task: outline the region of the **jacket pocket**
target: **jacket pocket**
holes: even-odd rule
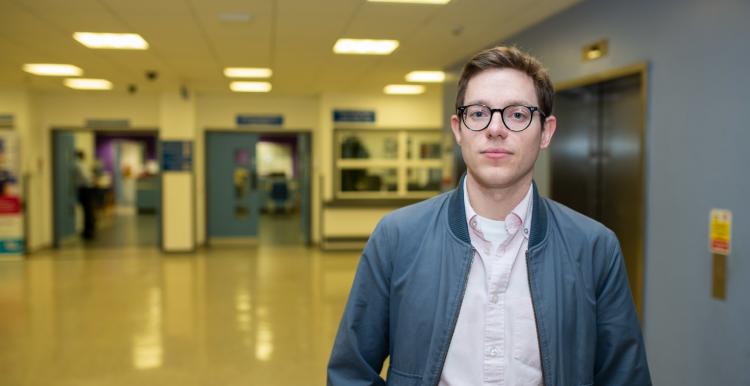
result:
[[[402,372],[390,367],[388,371],[388,375],[386,383],[389,386],[417,386],[421,384],[422,377],[418,375]]]

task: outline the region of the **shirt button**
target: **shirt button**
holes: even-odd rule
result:
[[[526,228],[524,228],[524,234],[528,234],[529,232],[530,231]]]
[[[497,354],[497,352],[495,348],[492,348],[490,351],[490,356],[495,357]]]
[[[499,299],[497,295],[493,295],[491,298],[491,302],[497,304]]]

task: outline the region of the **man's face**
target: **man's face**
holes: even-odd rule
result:
[[[468,129],[457,115],[452,115],[451,124],[456,141],[460,145],[470,178],[486,189],[507,188],[517,187],[531,182],[534,164],[540,150],[548,146],[556,127],[556,119],[552,116],[548,117],[545,122],[539,112],[534,113],[530,126],[523,131],[515,132],[508,130],[503,123],[499,112],[495,112],[489,125],[485,130],[476,132]],[[466,90],[463,105],[482,104],[494,109],[501,108],[511,105],[539,106],[538,100],[532,78],[524,73],[513,69],[489,69],[481,72],[469,80]]]

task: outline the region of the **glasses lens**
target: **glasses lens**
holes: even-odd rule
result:
[[[471,105],[466,107],[464,111],[464,122],[466,126],[470,129],[475,131],[482,130],[488,126],[492,116],[491,110],[488,107],[479,105]]]
[[[514,131],[522,131],[528,127],[532,118],[532,112],[527,106],[517,106],[513,105],[505,108],[503,112],[503,121],[508,129]]]

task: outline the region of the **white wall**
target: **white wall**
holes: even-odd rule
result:
[[[29,238],[35,248],[52,243],[51,168],[51,132],[53,128],[82,128],[88,119],[127,119],[134,128],[160,129],[160,139],[192,139],[194,144],[194,198],[188,200],[195,203],[191,223],[195,225],[195,241],[198,246],[205,241],[205,174],[204,141],[206,129],[221,129],[236,130],[235,118],[237,114],[280,114],[284,116],[284,127],[268,129],[283,131],[310,131],[313,135],[312,211],[313,241],[319,241],[319,216],[322,198],[332,200],[333,128],[332,114],[334,109],[351,109],[372,110],[376,112],[377,122],[369,127],[401,129],[406,128],[420,128],[431,129],[443,127],[442,110],[442,90],[438,89],[419,96],[389,96],[382,94],[329,94],[305,97],[289,97],[269,95],[240,95],[212,94],[198,95],[188,101],[182,101],[178,93],[158,94],[121,95],[112,92],[32,93],[24,90],[0,93],[0,112],[15,113],[22,139],[23,160],[24,170],[30,173],[34,192],[26,199],[30,201],[31,230]],[[186,109],[181,103],[187,103],[193,106]],[[320,196],[322,180],[325,193]]]
[[[282,144],[266,142],[258,142],[257,147],[257,172],[259,176],[266,176],[272,173],[282,173],[288,178],[292,178],[294,171],[294,162],[292,152],[292,147],[287,144]]]
[[[161,219],[162,247],[165,251],[174,252],[186,252],[194,250],[198,243],[196,232],[196,212],[195,189],[196,185],[195,168],[196,161],[193,157],[193,169],[176,171],[162,170],[162,214]],[[191,142],[195,152],[196,121],[196,103],[195,98],[184,98],[179,92],[163,92],[159,99],[159,124],[160,140],[170,140]]]

